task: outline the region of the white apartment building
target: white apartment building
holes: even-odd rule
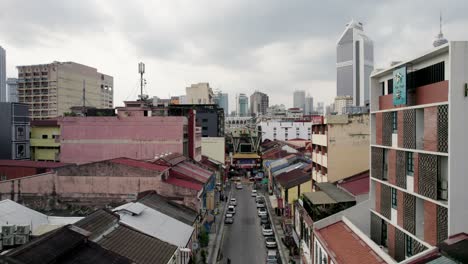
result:
[[[334,111],[335,113],[339,115],[344,114],[343,109],[349,106],[352,106],[353,104],[353,100],[352,96],[337,96],[336,98],[335,96]]]
[[[214,104],[214,94],[212,89],[209,85],[209,83],[200,83],[196,84],[192,84],[190,87],[186,87],[186,98],[185,100],[186,104]]]
[[[262,141],[267,139],[272,140],[276,140],[285,141],[293,139],[299,139],[310,140],[311,136],[312,122],[292,122],[270,121],[266,121],[264,122],[260,122],[259,127],[261,128],[262,136]]]

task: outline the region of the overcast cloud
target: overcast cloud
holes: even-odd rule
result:
[[[185,93],[185,87],[197,82],[209,82],[211,86],[229,93],[230,109],[234,109],[235,94],[243,92],[250,95],[255,89],[270,94],[270,104],[282,103],[288,106],[292,106],[292,91],[299,89],[305,90],[317,100],[330,103],[336,94],[335,45],[347,22],[353,18],[364,23],[364,31],[374,42],[376,67],[388,65],[391,60],[402,60],[430,49],[434,37],[438,32],[438,15],[441,10],[444,17],[444,34],[450,40],[468,40],[468,17],[466,13],[468,2],[463,0],[443,1],[428,0],[396,1],[314,1],[310,0],[288,1],[272,0],[152,1],[87,0],[73,1],[45,0],[0,0],[0,43],[7,51],[7,76],[17,77],[16,65],[47,63],[54,61],[73,61],[95,67],[101,72],[114,76],[114,100],[117,107],[124,100],[136,99],[139,82],[137,67],[139,61],[145,62],[147,83],[146,92],[152,96],[166,97]]]

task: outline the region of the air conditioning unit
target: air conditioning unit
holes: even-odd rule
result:
[[[16,229],[16,234],[21,235],[29,235],[30,229],[31,228],[27,225],[23,225],[25,226],[17,226]]]
[[[5,236],[10,236],[14,234],[15,232],[15,227],[14,225],[10,225],[8,226],[2,226],[2,235]]]
[[[13,246],[15,245],[14,236],[12,235],[8,236],[3,236],[2,241],[3,246]]]
[[[15,235],[15,239],[14,240],[16,241],[14,241],[16,245],[21,245],[27,243],[29,240],[29,235]]]

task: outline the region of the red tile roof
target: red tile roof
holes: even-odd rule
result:
[[[207,170],[189,162],[182,162],[173,167],[172,168],[170,173],[173,176],[180,178],[192,179],[201,183],[206,183],[209,179],[213,173],[211,171]]]
[[[275,180],[282,186],[287,189],[291,188],[312,180],[312,178],[310,172],[307,172],[302,169],[304,168],[299,168],[301,169],[296,169],[277,175]]]
[[[118,158],[110,160],[108,161],[117,164],[121,164],[133,167],[142,168],[144,169],[157,171],[161,172],[165,171],[169,169],[169,167],[155,164],[149,162],[127,158]]]
[[[319,234],[318,238],[322,245],[324,245],[329,254],[328,255],[334,258],[334,263],[355,264],[370,264],[385,263],[374,251],[351,230],[343,221],[340,221],[315,231]]]
[[[338,186],[339,187],[347,191],[351,194],[355,196],[369,193],[369,171],[366,171],[348,178],[337,184]]]
[[[194,182],[176,178],[172,177],[171,177],[166,180],[166,183],[177,186],[194,190],[198,191],[202,190],[203,186],[204,185],[200,184]]]
[[[21,160],[0,160],[0,166],[20,167],[41,168],[56,168],[71,165],[70,163],[50,162],[41,161]]]

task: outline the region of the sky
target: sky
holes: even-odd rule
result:
[[[450,40],[468,40],[468,15],[468,0],[437,1],[433,0],[387,1],[363,0],[359,1],[267,0],[205,0],[191,1],[169,0],[165,1],[79,0],[0,0],[0,44],[7,52],[7,77],[17,77],[16,65],[41,64],[56,61],[72,61],[94,67],[99,71],[114,77],[114,106],[122,106],[124,100],[136,100],[139,89],[138,61],[146,64],[146,94],[163,98],[185,94],[185,88],[193,83],[208,82],[213,89],[219,89],[229,94],[230,110],[235,110],[235,94],[245,93],[249,96],[256,90],[267,93],[270,97],[270,104],[282,104],[292,108],[293,90],[304,90],[312,96],[315,102],[331,103],[336,94],[336,43],[351,18],[363,23],[365,32],[374,42],[375,68],[387,67],[391,61],[405,60],[431,49],[433,40],[439,30],[439,12],[443,13],[443,29],[445,37]]]

